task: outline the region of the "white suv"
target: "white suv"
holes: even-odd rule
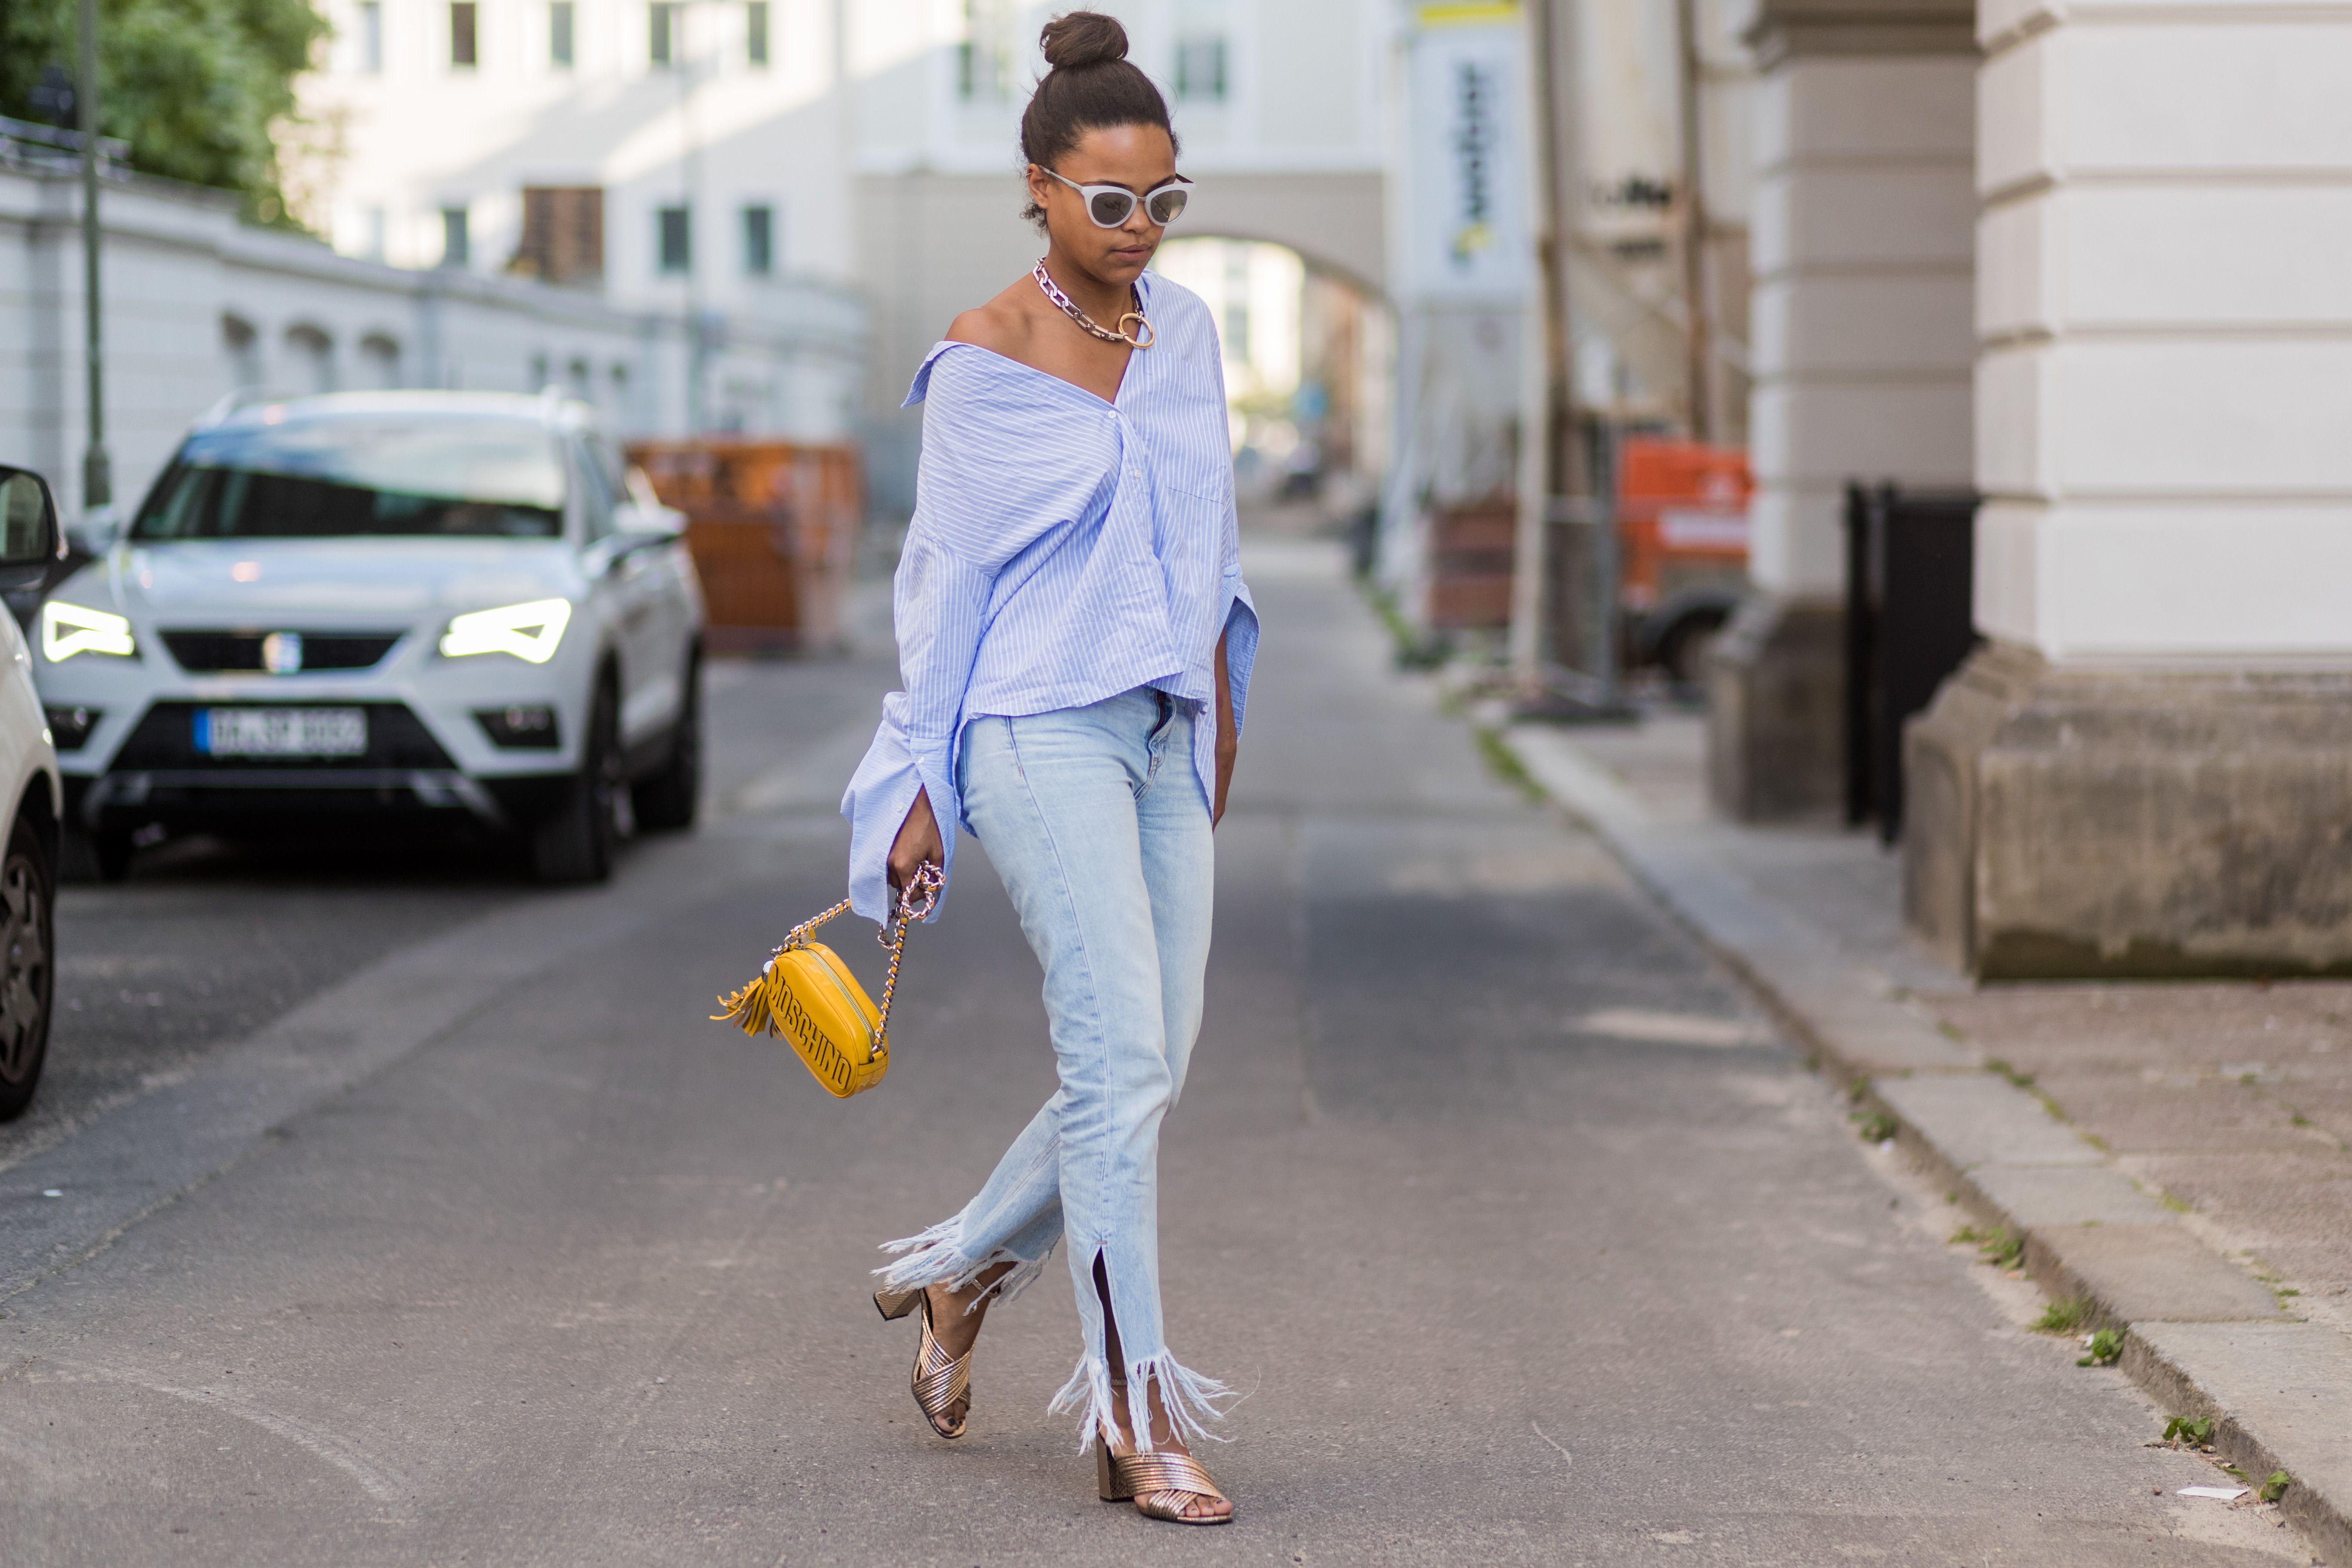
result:
[[[0,1122],[16,1118],[30,1104],[44,1063],[54,996],[53,933],[54,888],[62,791],[56,758],[33,682],[27,644],[12,616],[0,616],[0,656],[7,666],[0,677],[0,783],[8,814],[4,849],[0,847]],[[28,471],[0,465],[0,593],[34,590],[63,558],[55,505],[44,480]]]
[[[558,397],[415,392],[320,395],[226,408],[194,427],[127,526],[40,605],[35,671],[65,778],[68,849],[109,880],[124,875],[141,830],[212,828],[250,836],[290,818],[455,812],[527,837],[537,874],[551,882],[603,879],[618,837],[692,823],[699,788],[702,598],[677,512],[660,506],[640,475],[626,471],[588,405]]]

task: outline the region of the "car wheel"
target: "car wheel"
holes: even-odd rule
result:
[[[615,844],[634,825],[619,740],[617,689],[609,677],[597,685],[585,740],[582,767],[568,784],[562,805],[533,831],[531,845],[533,872],[541,882],[562,884],[602,881],[609,876]]]
[[[54,995],[53,934],[54,891],[47,859],[37,834],[21,820],[13,829],[0,868],[0,1122],[16,1118],[30,1105],[46,1058]]]
[[[57,879],[66,882],[119,882],[126,879],[134,851],[131,831],[125,829],[105,829],[93,832],[68,826],[60,834]]]
[[[698,814],[702,763],[702,721],[701,660],[698,655],[689,657],[678,721],[675,728],[671,754],[659,771],[636,784],[633,790],[636,825],[646,830],[670,830],[692,827]]]
[[[1711,607],[1687,612],[1660,638],[1657,659],[1675,685],[1688,687],[1704,679],[1706,652],[1728,618],[1724,609]]]

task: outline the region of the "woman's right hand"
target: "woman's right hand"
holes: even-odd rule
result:
[[[887,862],[887,876],[892,888],[902,889],[911,883],[919,868],[926,862],[943,868],[945,855],[940,829],[925,790],[919,791],[894,842]]]

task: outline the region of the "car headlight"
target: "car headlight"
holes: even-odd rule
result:
[[[137,649],[130,621],[122,616],[52,599],[42,605],[41,638],[44,655],[50,663],[58,663],[82,653],[134,658]]]
[[[439,642],[440,654],[452,658],[503,652],[534,664],[544,664],[554,655],[572,614],[572,605],[563,598],[551,598],[457,616]]]

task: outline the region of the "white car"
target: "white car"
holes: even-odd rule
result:
[[[261,834],[291,818],[454,812],[528,837],[534,869],[546,881],[597,880],[608,874],[614,842],[637,829],[690,826],[699,789],[702,597],[677,514],[625,468],[589,405],[560,397],[411,392],[328,395],[225,407],[194,426],[127,525],[40,605],[34,669],[64,774],[68,849],[109,880],[126,873],[136,836],[158,827]]]
[[[13,1120],[30,1104],[44,1063],[54,997],[53,931],[55,873],[62,799],[61,780],[33,681],[28,645],[12,616],[0,616],[0,655],[7,663],[0,680],[0,783],[9,815],[4,849],[0,849],[0,1121]],[[0,593],[34,589],[64,556],[55,506],[45,481],[29,471],[0,465]]]

